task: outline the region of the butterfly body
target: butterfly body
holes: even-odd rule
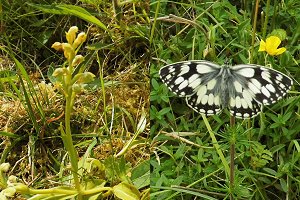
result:
[[[187,104],[196,111],[204,114],[208,116],[220,113],[224,108],[228,108],[231,114],[238,118],[250,118],[255,116],[261,111],[262,105],[268,105],[274,103],[286,95],[287,91],[291,89],[292,81],[290,78],[281,72],[258,65],[248,64],[242,64],[233,66],[225,65],[221,66],[208,61],[200,60],[193,60],[180,62],[168,65],[160,69],[159,73],[162,80],[172,92],[181,97],[186,97]]]

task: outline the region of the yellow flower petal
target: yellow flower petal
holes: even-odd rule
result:
[[[285,52],[286,50],[287,49],[283,47],[278,49],[277,50],[276,55],[279,55]]]
[[[266,43],[262,40],[261,39],[259,50],[257,51],[266,51]]]
[[[267,38],[266,41],[267,48],[273,49],[277,49],[281,42],[281,40],[276,36],[271,36]]]

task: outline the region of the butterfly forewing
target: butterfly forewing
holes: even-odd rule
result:
[[[184,61],[165,66],[159,72],[162,80],[168,87],[171,91],[181,97],[186,97],[187,104],[196,111],[208,115],[212,115],[220,113],[224,107],[228,107],[232,115],[239,118],[250,118],[256,116],[261,110],[261,104],[268,105],[280,100],[291,88],[292,81],[288,76],[278,71],[257,65],[253,65],[243,64],[230,67],[228,66],[220,66],[207,61]]]
[[[220,66],[210,62],[204,61],[184,61],[168,65],[160,69],[159,73],[162,80],[168,87],[172,92],[181,97],[183,97],[194,94],[199,86],[204,84],[213,78],[220,70]]]

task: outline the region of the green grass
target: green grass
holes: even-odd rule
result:
[[[55,41],[66,42],[65,33],[73,24],[88,34],[88,38],[78,53],[85,56],[85,62],[75,69],[74,75],[81,72],[89,71],[96,75],[95,81],[86,85],[86,89],[76,96],[70,122],[73,144],[79,157],[79,179],[85,192],[80,195],[85,199],[125,199],[124,192],[134,198],[149,199],[151,184],[151,199],[300,199],[299,159],[300,149],[298,134],[300,130],[298,90],[299,74],[299,44],[300,21],[299,4],[298,0],[278,1],[260,1],[257,12],[254,1],[129,1],[86,0],[76,1],[34,1],[5,0],[0,3],[2,10],[0,18],[0,136],[2,140],[0,148],[0,164],[10,163],[12,167],[0,166],[0,192],[13,186],[7,184],[8,176],[13,175],[20,179],[16,183],[26,183],[25,192],[20,186],[10,199],[46,198],[55,193],[55,199],[68,199],[77,194],[70,166],[70,157],[60,135],[64,125],[65,98],[55,85],[56,78],[52,76],[53,70],[66,64],[62,53],[50,48]],[[185,99],[174,96],[158,78],[158,70],[166,64],[191,59],[203,59],[222,64],[229,59],[231,64],[250,63],[270,66],[292,77],[295,85],[285,98],[273,105],[264,108],[264,112],[252,120],[236,120],[234,128],[230,126],[230,116],[227,110],[218,115],[206,118],[193,111],[185,104]],[[258,51],[260,39],[264,40],[271,34],[281,36],[281,46],[288,48],[281,56],[272,57]],[[234,182],[230,185],[230,147],[235,144]],[[149,164],[151,168],[151,180],[149,180]]]
[[[74,195],[82,199],[113,199],[118,197],[124,200],[124,193],[130,195],[134,198],[149,199],[149,193],[149,130],[149,77],[149,43],[148,39],[149,27],[149,18],[147,14],[150,6],[145,2],[134,2],[130,1],[113,4],[109,1],[78,1],[75,6],[73,1],[31,1],[2,1],[1,25],[1,47],[0,98],[0,136],[3,141],[0,148],[0,163],[10,163],[11,167],[6,171],[0,171],[0,192],[16,186],[7,185],[8,176],[13,175],[19,178],[18,183],[25,183],[25,190],[18,188],[11,198],[16,199],[44,199],[52,195],[57,199],[69,199]],[[66,42],[65,33],[70,27],[75,25],[81,30],[87,33],[88,37],[78,53],[85,57],[85,61],[75,69],[74,74],[89,71],[96,75],[95,80],[86,85],[86,89],[76,95],[70,121],[73,143],[79,158],[78,164],[79,168],[77,172],[83,191],[79,196],[74,186],[74,175],[71,174],[70,165],[72,155],[68,154],[68,144],[63,144],[61,134],[65,129],[65,97],[57,85],[57,78],[51,75],[56,68],[67,66],[63,53],[50,48],[54,42]]]
[[[299,41],[299,2],[291,0],[283,2],[271,2],[268,7],[267,1],[259,3],[259,10],[255,13],[255,1],[227,1],[151,1],[151,15],[153,24],[150,35],[152,59],[150,71],[151,82],[150,109],[152,148],[153,153],[150,160],[151,168],[151,198],[156,199],[281,199],[296,199],[300,198],[299,155],[300,151],[298,136],[300,128],[298,109],[299,105],[298,97],[299,51],[298,45]],[[161,83],[157,71],[164,65],[179,61],[194,60],[209,60],[222,65],[228,58],[232,65],[243,63],[252,63],[269,66],[286,74],[294,79],[294,85],[287,97],[273,105],[264,108],[264,112],[253,119],[244,121],[237,119],[234,127],[230,127],[230,116],[228,111],[224,111],[219,115],[203,118],[187,106],[184,98],[180,98],[171,93],[166,86]],[[264,40],[271,34],[279,35],[282,40],[281,46],[286,47],[287,51],[278,57],[266,56],[265,52],[258,52],[260,40]],[[230,148],[231,144],[235,144],[234,184],[230,184]]]

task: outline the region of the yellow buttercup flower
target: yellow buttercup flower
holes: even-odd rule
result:
[[[265,42],[262,40],[261,39],[259,50],[257,51],[266,51],[269,55],[274,56],[280,55],[281,54],[286,51],[286,48],[282,47],[283,48],[278,48],[281,42],[280,38],[279,38],[276,36],[271,36],[266,39],[266,42]]]

